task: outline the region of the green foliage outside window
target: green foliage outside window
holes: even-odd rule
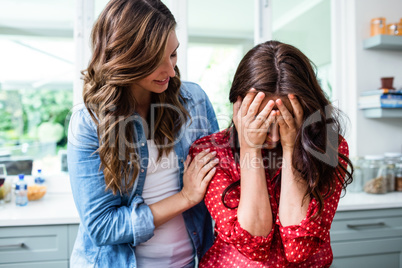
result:
[[[0,91],[0,118],[2,118],[0,125],[0,147],[17,146],[24,143],[45,142],[56,142],[59,148],[65,148],[67,143],[67,129],[68,125],[66,121],[72,107],[73,98],[73,94],[72,90],[56,90],[44,89],[38,90],[31,89],[27,90],[20,90]]]

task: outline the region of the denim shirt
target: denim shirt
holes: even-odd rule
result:
[[[99,147],[97,128],[86,108],[82,107],[74,112],[70,121],[68,140],[68,166],[72,191],[81,222],[70,262],[72,267],[136,267],[135,246],[148,240],[153,236],[154,229],[153,216],[150,209],[141,196],[146,177],[148,161],[148,150],[143,125],[138,115],[134,116],[135,141],[140,158],[140,170],[133,189],[129,194],[113,195],[111,191],[105,191],[106,187],[102,170],[100,170],[100,158],[98,153],[94,153]],[[183,177],[184,163],[191,145],[197,139],[217,131],[218,127],[216,117],[211,104],[205,92],[196,84],[188,82],[183,82],[180,90],[185,101],[184,106],[189,113],[191,117],[181,129],[176,139],[174,147],[178,160],[178,165],[180,172],[180,186],[183,186]],[[212,220],[203,201],[197,205],[183,213],[185,224],[198,258],[200,259],[210,247],[213,242]]]

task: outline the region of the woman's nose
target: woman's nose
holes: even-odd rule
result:
[[[170,77],[174,77],[176,74],[175,69],[174,69],[176,64],[177,63],[173,60],[169,58],[169,59],[164,62],[164,69]]]
[[[278,123],[273,123],[275,124],[272,124],[269,131],[268,136],[272,142],[276,142],[279,141],[280,137],[279,132],[279,128]]]

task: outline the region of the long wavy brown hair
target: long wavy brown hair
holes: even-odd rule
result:
[[[110,189],[114,194],[126,192],[132,187],[138,174],[140,160],[137,152],[138,144],[134,131],[134,121],[139,119],[135,114],[137,104],[130,89],[130,85],[154,72],[163,58],[169,34],[175,30],[176,22],[168,8],[159,0],[111,0],[102,12],[94,25],[91,38],[93,54],[87,69],[82,72],[84,79],[83,100],[93,120],[96,124],[99,143],[98,152],[101,160],[100,168],[103,172],[106,185],[106,190]],[[179,71],[176,65],[176,76],[170,79],[167,90],[161,94],[151,93],[151,104],[167,104],[157,105],[153,119],[154,125],[150,127],[151,135],[158,146],[159,159],[163,153],[168,153],[172,150],[176,135],[189,116],[183,105],[184,100],[180,94],[181,85]]]
[[[298,133],[296,139],[292,165],[300,174],[302,179],[306,181],[308,186],[305,197],[310,196],[318,200],[319,210],[315,216],[321,215],[324,198],[333,194],[335,187],[335,178],[340,181],[344,189],[352,182],[353,165],[349,158],[337,151],[343,134],[343,126],[341,112],[331,104],[317,80],[314,64],[299,50],[293,46],[276,41],[269,41],[258,45],[248,52],[241,61],[236,71],[229,95],[230,102],[234,104],[239,96],[244,98],[251,87],[273,97],[285,97],[289,94],[294,94],[300,102],[304,113],[303,124]],[[239,148],[236,129],[232,123],[227,133],[236,142],[230,143],[237,162],[239,158]],[[222,201],[225,205],[225,197],[228,192],[239,185],[241,181],[237,181],[226,188],[222,196]],[[338,157],[346,161],[347,166],[339,164]],[[275,184],[279,183],[279,175]],[[315,154],[311,152],[317,152],[319,157]],[[349,171],[346,167],[351,166]]]

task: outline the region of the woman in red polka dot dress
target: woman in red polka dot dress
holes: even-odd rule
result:
[[[216,241],[200,262],[201,267],[329,267],[333,258],[330,242],[330,229],[342,190],[352,181],[351,174],[347,169],[348,164],[353,171],[348,155],[348,145],[342,136],[338,110],[331,105],[318,83],[312,66],[308,58],[295,47],[275,41],[270,41],[257,46],[247,53],[238,67],[230,92],[229,98],[234,108],[233,124],[228,129],[201,139],[195,142],[190,151],[192,157],[206,149],[216,152],[219,164],[205,196],[205,203],[215,222]]]

